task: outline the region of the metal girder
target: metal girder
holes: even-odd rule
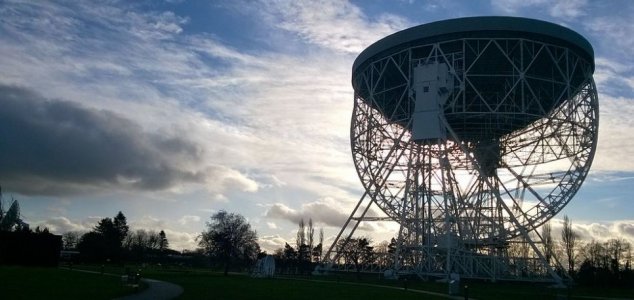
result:
[[[400,225],[396,251],[383,261],[391,261],[390,269],[397,273],[413,273],[422,276],[438,276],[452,272],[475,278],[530,280],[559,279],[538,248],[542,238],[529,235],[560,211],[572,198],[587,175],[596,149],[598,126],[598,97],[592,77],[592,63],[563,47],[525,38],[463,38],[410,47],[375,60],[355,72],[353,79],[355,94],[351,128],[351,149],[357,172],[366,191],[326,255],[326,261],[336,270],[340,256],[335,253],[334,246],[339,240],[351,238],[359,223],[390,219]],[[448,133],[446,138],[412,140],[412,119],[416,97],[413,82],[413,68],[430,63],[445,64],[453,83],[441,108],[441,115]],[[531,248],[537,257],[510,255],[509,247],[517,244]],[[369,205],[376,205],[385,213],[385,217],[365,217]],[[367,270],[385,270],[388,266],[369,266]],[[359,215],[359,207],[366,209]]]

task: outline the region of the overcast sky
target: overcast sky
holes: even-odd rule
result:
[[[564,213],[570,216],[582,237],[600,239],[618,236],[634,241],[634,65],[634,1],[535,0],[429,1],[174,1],[71,1],[65,2],[0,0],[0,183],[5,203],[12,197],[20,201],[23,219],[33,226],[45,225],[57,234],[70,230],[90,230],[98,219],[123,211],[133,229],[165,230],[173,249],[195,248],[195,239],[212,213],[222,209],[244,215],[258,232],[261,246],[269,251],[294,241],[298,220],[312,218],[329,239],[341,226],[363,192],[350,155],[349,133],[353,94],[350,82],[352,62],[363,49],[381,37],[412,26],[449,18],[485,15],[504,15],[537,18],[566,26],[585,36],[595,48],[596,76],[600,99],[599,147],[590,173],[579,193],[553,221],[557,231]],[[378,242],[395,234],[395,224],[373,223],[361,229]]]

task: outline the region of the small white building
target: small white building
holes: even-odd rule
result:
[[[274,276],[275,272],[275,260],[273,256],[271,255],[267,255],[257,261],[254,269],[252,275],[253,277],[262,278],[269,278]]]

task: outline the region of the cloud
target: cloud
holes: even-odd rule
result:
[[[573,229],[580,239],[585,242],[589,242],[593,240],[600,242],[604,242],[610,239],[619,238],[625,239],[634,245],[634,220],[619,220],[600,222],[588,222],[572,220]],[[560,240],[561,236],[560,232],[563,227],[563,219],[551,219],[553,239]]]
[[[587,5],[587,0],[559,0],[554,3],[549,9],[550,16],[557,17],[561,18],[568,19],[578,18],[586,15],[585,9]]]
[[[65,217],[54,217],[43,221],[39,221],[33,222],[36,224],[31,224],[32,227],[48,228],[51,233],[58,234],[62,234],[66,232],[72,231],[77,232],[87,232],[92,230],[96,226],[98,222],[102,218],[96,217],[90,217],[80,221],[73,221]]]
[[[408,27],[410,22],[399,16],[387,13],[380,15],[376,21],[372,20],[365,15],[359,7],[346,1],[331,0],[329,1],[263,1],[261,5],[265,11],[274,16],[281,21],[276,25],[282,29],[295,33],[309,43],[329,49],[346,53],[358,53],[372,43],[385,36]]]
[[[197,233],[193,233],[175,230],[167,228],[164,231],[168,240],[170,249],[173,249],[178,251],[187,250],[192,250],[197,248],[197,243],[196,239],[198,235]]]
[[[185,225],[181,223],[184,219],[188,221],[194,221],[197,216],[184,216],[176,222],[171,222],[148,215],[128,222],[131,231],[140,229],[158,231],[163,230],[166,234],[170,248],[176,250],[181,251],[186,249],[189,250],[197,249],[196,237],[201,233],[196,233],[187,231],[179,230],[176,224]]]
[[[508,14],[518,14],[521,10],[528,9],[535,9],[535,8],[547,11],[549,15],[556,18],[571,19],[577,18],[586,15],[587,0],[559,0],[555,1],[543,0],[492,0],[491,4],[493,8]]]
[[[583,24],[585,28],[596,36],[602,38],[598,39],[601,44],[608,52],[605,54],[615,54],[614,52],[622,54],[631,55],[633,52],[634,42],[631,37],[634,32],[634,25],[631,21],[630,14],[626,14],[625,16],[616,15],[593,17]],[[632,11],[632,7],[623,7],[621,11],[625,12]],[[624,57],[624,59],[629,59],[628,57]]]
[[[274,222],[266,222],[267,227],[271,229],[278,229],[278,227],[276,223]]]
[[[634,127],[634,121],[631,117],[634,113],[634,99],[620,97],[616,98],[603,93],[600,97],[600,113],[599,140],[597,150],[592,167],[592,171],[629,171],[634,170],[634,161],[622,158],[631,156],[631,149],[634,149],[634,139],[629,138]]]
[[[53,195],[76,192],[97,187],[103,188],[110,187],[143,190],[165,189],[180,183],[201,183],[208,182],[213,189],[235,188],[247,191],[257,191],[257,184],[240,173],[225,166],[209,166],[197,169],[186,167],[190,165],[200,164],[203,151],[200,146],[174,132],[150,133],[145,131],[135,122],[110,111],[92,109],[73,102],[46,99],[27,89],[0,84],[0,119],[4,120],[0,133],[0,142],[3,150],[0,154],[0,180],[8,190],[29,195]]]
[[[156,158],[161,160],[145,168],[163,167],[156,175],[122,176],[117,183],[148,191],[152,182],[155,187],[185,190],[188,183],[202,183],[208,186],[213,199],[230,199],[238,191],[252,192],[260,188],[260,179],[265,187],[299,188],[319,196],[332,195],[342,198],[351,197],[351,183],[359,184],[350,160],[348,136],[352,97],[348,76],[352,57],[335,55],[327,49],[298,56],[275,52],[239,50],[214,36],[206,34],[186,34],[177,30],[165,30],[159,25],[156,33],[146,33],[152,38],[140,38],[138,32],[150,32],[156,23],[169,23],[180,27],[186,20],[169,13],[159,12],[134,13],[130,19],[124,5],[86,5],[75,3],[66,7],[52,3],[46,10],[36,4],[12,4],[13,15],[0,10],[0,18],[8,20],[0,25],[10,34],[0,36],[0,63],[3,67],[0,82],[17,84],[53,98],[81,104],[86,110],[107,111],[121,119],[133,120],[137,127],[134,132],[157,138],[167,136],[195,147],[195,155],[173,156],[176,151],[148,148],[150,157],[143,157],[143,161]],[[47,187],[43,180],[37,184],[43,191],[62,193],[56,182]],[[73,187],[68,179],[64,190],[75,190],[88,187],[80,182]],[[100,188],[112,183],[115,179],[106,178]],[[142,140],[141,146],[152,145],[152,141]],[[56,26],[40,26],[40,22],[49,22]],[[63,31],[69,39],[59,39]],[[49,16],[44,11],[55,12]]]
[[[285,239],[278,235],[270,235],[268,236],[260,236],[258,239],[258,243],[260,247],[263,251],[265,251],[270,254],[273,254],[275,250],[279,249],[284,247],[286,243],[292,244],[292,242]]]
[[[297,225],[302,218],[306,222],[312,218],[313,222],[318,222],[330,226],[337,227],[341,227],[347,219],[349,215],[349,211],[344,211],[332,205],[332,201],[319,201],[302,204],[301,210],[293,209],[281,203],[275,203],[264,213],[265,217],[269,218],[287,220]]]
[[[178,222],[182,225],[186,225],[192,223],[197,223],[201,221],[201,217],[200,216],[192,215],[186,215],[182,217],[181,217]]]
[[[266,218],[286,220],[297,225],[302,218],[306,224],[310,218],[312,219],[316,227],[322,225],[333,227],[337,230],[341,228],[349,217],[353,209],[350,205],[346,205],[331,198],[327,197],[316,201],[302,204],[301,209],[297,210],[289,207],[281,203],[275,203],[268,208],[264,214]],[[366,234],[377,234],[382,236],[388,233],[393,233],[398,227],[395,222],[385,221],[367,221],[359,224],[358,230],[366,232]],[[382,217],[386,215],[375,206],[371,206],[365,217]],[[363,210],[363,205],[358,209]]]

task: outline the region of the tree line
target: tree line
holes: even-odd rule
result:
[[[112,218],[108,217],[101,219],[91,231],[84,233],[73,231],[67,232],[62,234],[63,247],[66,250],[75,250],[79,251],[79,259],[86,262],[99,262],[110,261],[114,262],[125,261],[131,261],[142,262],[152,259],[157,260],[169,254],[180,253],[169,248],[169,242],[165,233],[162,229],[158,232],[152,230],[148,231],[141,229],[135,231],[131,231],[127,222],[127,217],[120,211]]]
[[[588,241],[581,240],[573,228],[571,219],[566,214],[564,218],[563,227],[558,238],[553,235],[550,223],[542,225],[540,234],[542,241],[541,250],[548,264],[554,267],[556,272],[569,276],[576,282],[583,285],[601,285],[624,286],[634,284],[634,273],[631,266],[632,260],[632,247],[629,241],[622,238],[612,238],[602,242],[594,240]],[[518,238],[519,243],[511,243],[509,254],[513,256],[535,258],[537,254],[525,243],[521,243],[522,238]]]
[[[315,239],[315,228],[311,217],[306,225],[304,219],[300,219],[296,236],[295,248],[286,242],[284,248],[279,248],[275,250],[273,255],[276,260],[276,269],[278,273],[295,274],[308,274],[321,262],[323,254],[323,247],[324,237],[323,228],[319,229],[319,234],[318,239]]]
[[[201,266],[216,267],[227,273],[232,270],[241,271],[249,269],[257,259],[266,255],[257,244],[257,234],[244,217],[238,214],[220,211],[212,215],[204,230],[197,238],[199,248],[193,251],[178,252],[169,248],[169,242],[164,231],[142,230],[131,231],[124,214],[120,211],[113,217],[102,218],[91,231],[85,233],[77,232],[67,232],[62,235],[63,249],[79,251],[81,260],[88,262],[112,262],[129,261],[138,262],[159,261],[170,255],[176,255],[187,258]],[[575,231],[568,216],[564,216],[563,228],[558,239],[554,237],[550,223],[543,224],[539,237],[532,240],[541,240],[541,251],[546,261],[561,275],[568,275],[577,282],[584,285],[634,285],[634,273],[632,269],[632,245],[625,239],[615,238],[600,242],[595,240],[584,242]],[[323,227],[320,231],[317,239],[312,218],[306,224],[302,218],[299,222],[294,248],[289,243],[274,251],[277,273],[302,274],[310,273],[323,259],[324,238]],[[395,238],[374,245],[369,237],[360,237],[347,240],[339,240],[334,249],[340,256],[336,263],[346,265],[358,273],[364,270],[389,268],[393,263],[396,242]],[[0,204],[0,232],[20,232],[42,236],[51,235],[47,228],[29,229],[25,223],[17,221],[17,209],[4,211]],[[538,258],[536,254],[526,241],[520,237],[510,241],[507,249],[509,257]]]
[[[632,247],[629,241],[622,238],[613,238],[602,242],[594,240],[588,241],[581,240],[579,235],[573,228],[572,222],[568,216],[564,216],[563,228],[558,237],[553,234],[551,223],[546,223],[542,226],[538,237],[531,238],[535,241],[542,241],[538,245],[546,261],[562,276],[569,276],[580,285],[617,286],[625,286],[634,284],[634,273],[632,269]],[[379,270],[389,268],[393,265],[397,242],[395,238],[375,244],[369,237],[356,237],[348,240],[340,239],[333,249],[339,254],[337,264],[346,266],[348,270],[357,272]],[[299,221],[296,240],[294,247],[287,242],[283,248],[275,250],[277,272],[289,274],[305,274],[311,272],[321,262],[323,246],[323,230],[320,231],[318,244],[314,238],[315,229],[311,218],[306,226],[303,219]],[[520,257],[532,259],[537,259],[538,255],[522,237],[510,241],[507,250],[509,257]],[[532,234],[537,235],[537,231]]]

